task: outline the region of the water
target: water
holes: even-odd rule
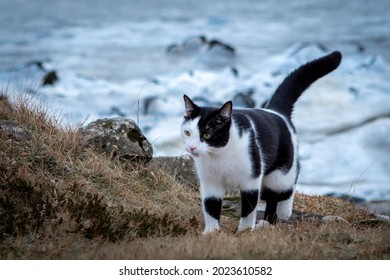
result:
[[[270,56],[278,54],[298,42],[314,42],[321,43],[331,48],[338,48],[346,54],[354,54],[357,48],[362,48],[368,53],[381,55],[390,60],[390,18],[387,13],[390,9],[390,0],[372,1],[356,0],[342,1],[333,0],[263,1],[212,1],[201,0],[195,1],[169,0],[165,1],[152,0],[144,1],[127,0],[105,1],[86,0],[82,1],[68,0],[47,1],[43,0],[0,0],[0,22],[2,27],[0,39],[0,72],[7,71],[17,64],[32,60],[50,61],[59,69],[69,68],[81,75],[120,82],[124,80],[180,72],[194,67],[185,62],[175,63],[166,58],[165,49],[169,44],[182,41],[186,37],[203,34],[226,41],[236,47],[239,56],[233,63],[251,70],[256,70],[261,61]]]
[[[117,0],[113,1],[77,0],[0,0],[0,89],[11,95],[23,89],[43,102],[49,102],[66,116],[66,121],[77,124],[108,116],[127,116],[137,120],[148,138],[153,144],[157,155],[177,155],[183,153],[179,135],[183,93],[217,104],[232,98],[239,92],[254,89],[254,99],[257,106],[265,100],[285,75],[295,67],[334,49],[341,50],[344,58],[340,69],[306,93],[298,105],[294,120],[301,137],[302,174],[299,180],[304,190],[311,193],[341,192],[373,199],[390,199],[390,164],[388,153],[390,146],[386,136],[389,130],[389,122],[382,121],[344,135],[325,137],[326,133],[358,124],[368,119],[390,112],[390,16],[390,0],[373,1],[303,0],[292,1],[252,0],[242,1],[230,0],[209,2],[205,0],[189,1],[174,0],[156,1]],[[230,56],[202,48],[177,55],[167,54],[167,47],[172,44],[180,44],[189,38],[200,35],[226,42],[235,48],[236,56]],[[32,62],[41,62],[45,70],[55,70],[59,78],[58,82],[51,86],[40,87],[43,72]],[[238,78],[231,72],[233,66],[239,72]],[[375,135],[376,142],[369,139],[368,135]]]

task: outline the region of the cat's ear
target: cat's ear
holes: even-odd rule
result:
[[[218,113],[222,118],[226,120],[230,120],[231,118],[232,113],[233,105],[232,101],[228,101],[219,109]]]
[[[191,118],[192,113],[199,107],[186,95],[184,95],[183,98],[184,98],[185,108],[184,117],[187,118]]]

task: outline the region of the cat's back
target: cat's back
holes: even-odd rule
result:
[[[289,168],[293,159],[295,153],[294,148],[296,144],[295,130],[290,120],[277,112],[265,109],[237,109],[233,111],[232,118],[238,134],[241,139],[245,137],[245,135],[249,135],[248,147],[249,153],[252,163],[252,172],[255,177],[261,173],[261,165],[266,175],[282,166]]]
[[[280,130],[286,129],[293,128],[292,123],[288,119],[276,112],[270,110],[264,109],[233,109],[232,119],[238,130],[240,137],[246,132],[253,130],[258,135],[266,134],[268,133],[273,135]]]

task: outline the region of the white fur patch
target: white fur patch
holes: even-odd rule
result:
[[[257,224],[256,223],[256,228],[272,227],[273,227],[273,225],[267,221],[265,220],[259,220]]]
[[[278,202],[276,212],[278,218],[284,220],[288,220],[291,216],[292,212],[292,208],[294,197],[294,192],[289,199],[282,201]]]
[[[219,231],[220,227],[219,226],[219,221],[216,219],[212,217],[204,210],[203,213],[204,211],[205,224],[205,228],[203,233],[204,235],[209,234],[214,232]]]
[[[240,219],[239,228],[238,226],[238,231],[243,231],[247,229],[254,229],[256,225],[256,213],[257,215],[256,207],[247,217],[243,218]]]

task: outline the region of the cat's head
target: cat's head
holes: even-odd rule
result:
[[[193,102],[188,96],[184,95],[184,102],[185,106],[184,117],[184,121],[181,128],[181,134],[184,145],[187,152],[196,157],[199,156],[217,152],[219,148],[223,147],[229,142],[229,132],[231,124],[232,107],[233,107],[231,100],[227,102],[220,108],[200,107]]]

